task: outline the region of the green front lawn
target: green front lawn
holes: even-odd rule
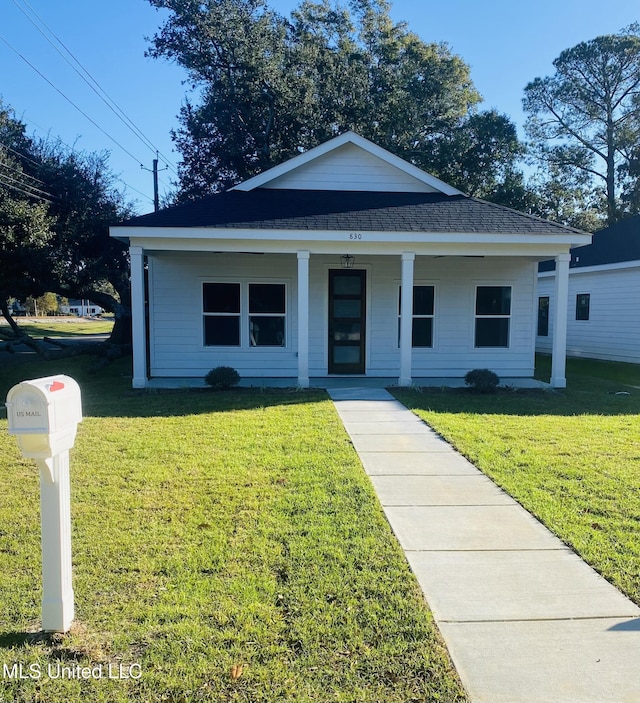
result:
[[[640,605],[640,390],[631,386],[640,385],[640,368],[634,365],[581,360],[568,360],[568,389],[561,391],[505,391],[492,395],[474,395],[466,390],[428,391],[394,390],[395,395],[440,433],[484,472],[500,485],[604,576]]]
[[[71,460],[74,579],[77,621],[69,635],[46,640],[36,637],[40,606],[39,486],[34,462],[22,459],[3,418],[0,422],[0,552],[0,700],[49,703],[142,701],[343,702],[465,701],[464,695],[420,593],[331,402],[323,392],[143,392],[130,390],[127,367],[117,362],[99,376],[90,376],[86,359],[46,364],[22,358],[0,369],[0,396],[19,380],[63,371],[76,378],[82,386],[85,412]],[[88,667],[104,676],[83,680],[50,678],[59,665]],[[6,672],[21,662],[24,674],[41,671],[41,677],[10,680]],[[141,678],[107,678],[111,675],[133,675]]]

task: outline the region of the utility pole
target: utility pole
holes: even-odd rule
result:
[[[158,181],[158,160],[156,157],[153,161],[153,174],[154,196],[154,212],[157,212],[159,209],[159,204]]]
[[[153,197],[154,207],[154,212],[157,212],[159,209],[159,199],[158,176],[158,154],[156,151],[156,157],[152,163],[152,169],[148,169],[142,164],[139,166],[144,170],[151,171],[153,174],[154,198]],[[165,171],[166,169],[160,169]]]

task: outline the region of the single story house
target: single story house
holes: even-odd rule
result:
[[[79,317],[91,317],[105,313],[104,309],[87,299],[69,299],[67,305],[60,305],[60,311],[65,314],[78,316]]]
[[[111,229],[111,234],[130,245],[134,350],[134,388],[173,378],[202,379],[214,366],[233,366],[244,379],[289,379],[292,385],[307,387],[333,376],[391,377],[406,386],[424,379],[461,378],[473,368],[490,368],[503,379],[531,378],[534,372],[537,263],[552,257],[559,262],[557,320],[566,317],[569,248],[591,242],[588,234],[468,196],[353,132],[348,132],[223,192],[132,219]],[[552,385],[566,385],[563,334],[554,339]]]
[[[640,216],[634,216],[594,233],[592,244],[570,251],[567,339],[567,355],[635,363],[640,363]],[[555,261],[547,261],[540,264],[538,278],[538,302],[537,349],[542,352],[551,352],[555,327],[554,287],[555,283]]]

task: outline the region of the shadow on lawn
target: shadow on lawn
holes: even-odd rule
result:
[[[9,649],[22,647],[42,643],[50,645],[54,642],[55,633],[46,633],[42,631],[24,632],[13,631],[11,632],[0,632],[0,649]]]
[[[171,417],[255,409],[303,403],[325,401],[327,396],[324,390],[270,389],[237,389],[219,392],[209,389],[131,390],[131,359],[121,359],[96,372],[91,370],[91,359],[80,357],[52,362],[16,357],[0,365],[0,417],[5,417],[3,402],[10,387],[25,379],[63,373],[77,380],[81,387],[84,415],[89,417]],[[540,390],[502,390],[490,395],[475,394],[466,389],[424,389],[420,391],[395,388],[389,390],[409,407],[432,410],[437,412],[532,416],[545,415],[571,416],[578,415],[640,415],[640,390],[627,385],[618,379],[619,365],[607,366],[616,373],[613,379],[584,375],[587,368],[580,360],[568,360],[568,388],[562,391]],[[626,383],[632,383],[636,376],[625,374]],[[540,363],[543,373],[546,361],[543,357]],[[616,395],[618,391],[630,395]]]
[[[118,360],[98,371],[92,371],[92,360],[86,357],[78,357],[56,361],[44,361],[34,356],[6,355],[8,363],[3,358],[0,364],[0,418],[6,418],[4,400],[10,388],[24,380],[59,374],[69,375],[79,383],[82,396],[83,413],[85,417],[169,417],[255,409],[311,402],[319,402],[327,399],[326,391],[314,389],[305,390],[280,388],[239,388],[226,391],[215,391],[209,388],[165,390],[136,390],[131,388],[131,359]]]
[[[629,415],[640,415],[640,389],[635,389],[600,379],[581,379],[569,383],[569,388],[560,390],[518,389],[501,389],[491,394],[478,394],[466,389],[389,389],[397,399],[411,409],[420,409],[436,412],[461,414],[532,416],[551,415],[562,416],[601,415],[606,416]]]

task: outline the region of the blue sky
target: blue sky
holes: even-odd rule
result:
[[[159,27],[164,17],[144,0],[111,0],[102,3],[91,0],[0,0],[0,36],[14,47],[15,51],[0,39],[0,95],[35,134],[55,136],[76,149],[88,151],[110,151],[111,168],[130,188],[128,195],[137,201],[140,213],[152,209],[152,174],[139,168],[141,162],[150,167],[154,154],[149,142],[175,164],[179,159],[170,139],[170,130],[177,125],[176,117],[187,90],[184,73],[172,64],[144,57],[147,40]],[[534,3],[500,0],[485,3],[463,0],[438,3],[427,0],[396,0],[392,5],[392,19],[405,22],[425,41],[445,42],[471,66],[472,79],[485,100],[481,108],[494,108],[509,115],[521,128],[523,121],[521,102],[524,86],[533,78],[553,73],[552,61],[564,49],[602,34],[614,33],[640,18],[640,7],[631,0],[608,0],[605,7],[601,0],[540,0]],[[147,138],[143,141],[126,127],[53,48],[19,8],[36,13]],[[271,0],[270,6],[286,15],[299,3],[293,0]],[[159,174],[161,195],[174,176],[170,169]],[[71,105],[59,92],[75,103],[100,129]],[[58,90],[45,81],[24,59],[34,65]]]

